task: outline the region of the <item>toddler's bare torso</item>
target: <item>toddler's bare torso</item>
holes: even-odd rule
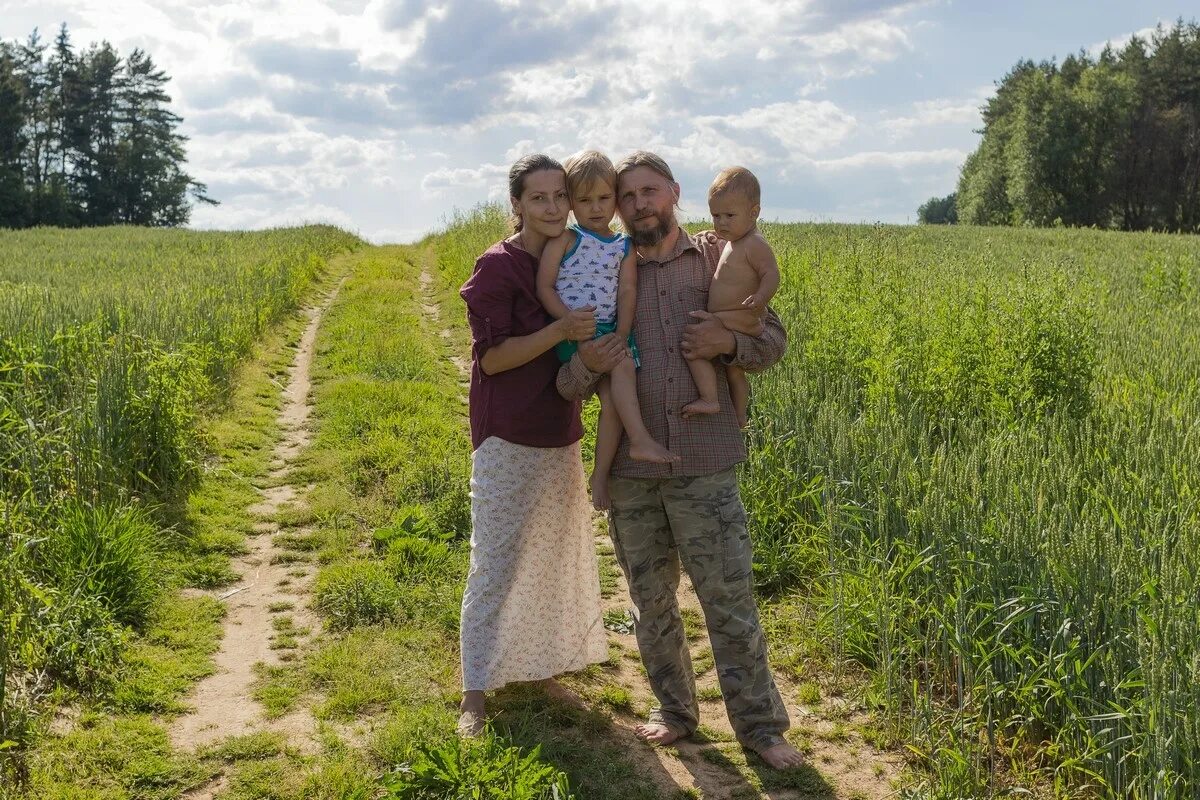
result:
[[[743,301],[758,290],[760,283],[760,276],[751,264],[748,256],[749,246],[752,239],[763,240],[762,234],[755,230],[738,240],[726,243],[721,255],[709,289],[708,308],[709,312],[736,311],[746,311]]]

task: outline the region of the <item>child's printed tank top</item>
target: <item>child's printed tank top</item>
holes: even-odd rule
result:
[[[620,263],[630,249],[630,240],[626,235],[618,233],[606,238],[577,225],[572,225],[568,228],[577,233],[578,239],[576,245],[564,255],[559,268],[555,288],[563,303],[571,310],[594,305],[597,322],[614,323],[617,313],[617,288]]]

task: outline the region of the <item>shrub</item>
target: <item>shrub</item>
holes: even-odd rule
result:
[[[491,734],[473,742],[454,737],[437,746],[421,746],[411,763],[401,765],[381,779],[388,791],[383,800],[445,800],[449,798],[477,800],[573,800],[566,774],[540,761],[540,745],[525,755],[518,747],[507,747]]]
[[[331,565],[320,573],[314,591],[316,607],[329,616],[329,625],[336,630],[389,621],[395,617],[400,599],[400,592],[395,579],[386,565],[376,562],[358,561]]]
[[[38,571],[65,595],[86,596],[99,600],[118,622],[136,626],[143,622],[159,590],[159,585],[154,566],[156,530],[143,512],[136,508],[108,506],[89,507],[79,503],[69,503],[55,514],[46,539],[39,544],[37,556]]]

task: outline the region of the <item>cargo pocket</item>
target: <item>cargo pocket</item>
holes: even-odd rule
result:
[[[746,514],[740,499],[736,497],[720,504],[719,513],[724,552],[724,577],[726,581],[748,580],[752,572],[752,551],[746,523]]]

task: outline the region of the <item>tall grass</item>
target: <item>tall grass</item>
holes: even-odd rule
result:
[[[1192,238],[1095,232],[811,226],[766,226],[786,275],[776,303],[792,336],[786,361],[755,381],[752,452],[743,480],[754,525],[760,583],[772,591],[813,587],[833,648],[875,670],[877,698],[933,772],[926,793],[944,797],[989,796],[1012,784],[1049,787],[1062,796],[1187,797],[1200,788],[1200,508],[1200,243]]]
[[[266,327],[297,306],[332,255],[361,244],[354,236],[328,226],[250,233],[209,233],[122,228],[83,230],[38,229],[0,232],[0,577],[0,777],[20,777],[19,761],[9,757],[28,744],[35,728],[36,696],[55,680],[87,690],[103,679],[119,653],[126,627],[142,623],[162,586],[160,528],[194,485],[205,454],[197,419],[224,397],[232,369]]]

